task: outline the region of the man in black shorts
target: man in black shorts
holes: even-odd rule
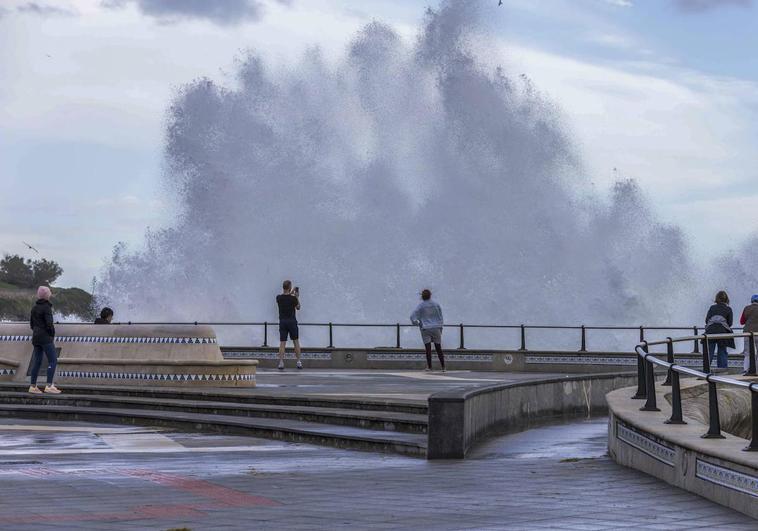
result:
[[[278,295],[276,299],[279,311],[279,329],[280,333],[279,358],[278,370],[284,370],[284,357],[286,344],[288,336],[293,340],[297,362],[297,369],[302,369],[301,354],[298,325],[296,317],[296,310],[300,310],[299,295],[299,289],[292,290],[292,282],[286,279],[283,283],[283,293]]]

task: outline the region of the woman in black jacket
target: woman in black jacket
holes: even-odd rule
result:
[[[37,291],[38,299],[31,311],[30,326],[32,330],[33,360],[31,371],[31,384],[28,392],[35,394],[43,393],[37,386],[37,379],[41,366],[43,354],[47,357],[48,362],[47,377],[47,385],[44,390],[45,393],[59,394],[60,390],[55,387],[53,381],[57,364],[57,354],[54,343],[55,331],[53,321],[52,306],[50,302],[51,290],[45,286],[40,286]]]
[[[729,306],[729,297],[725,291],[720,291],[716,294],[715,303],[710,308],[707,314],[705,332],[707,334],[732,334],[731,328],[733,323],[733,314],[732,310]],[[717,365],[718,368],[728,368],[728,353],[727,348],[735,348],[735,343],[733,338],[728,339],[708,340],[710,362],[713,363],[714,354],[718,346]]]

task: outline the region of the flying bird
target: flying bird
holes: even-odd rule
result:
[[[503,4],[503,0],[499,0],[498,6],[502,6]]]
[[[36,248],[29,244],[25,242],[22,242],[23,244],[31,250],[32,250],[38,254],[39,254],[39,252]]]

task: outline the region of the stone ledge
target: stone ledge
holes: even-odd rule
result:
[[[758,453],[741,451],[748,444],[747,440],[724,433],[724,439],[702,439],[702,435],[707,431],[708,427],[694,419],[685,416],[686,425],[663,424],[671,415],[671,408],[665,398],[666,391],[657,391],[656,398],[660,412],[639,411],[644,401],[630,399],[637,388],[627,388],[611,392],[606,397],[609,409],[609,421],[608,436],[610,456],[618,463],[647,473],[683,489],[700,495],[758,519]],[[687,379],[682,381],[683,386],[693,384]]]
[[[103,365],[121,365],[130,366],[153,365],[160,365],[186,367],[197,366],[206,366],[229,367],[238,366],[249,367],[258,365],[258,360],[222,360],[218,361],[196,360],[182,361],[170,360],[148,359],[131,360],[127,359],[97,359],[75,358],[67,358],[61,357],[59,360],[59,365],[72,364],[85,364],[94,366]]]

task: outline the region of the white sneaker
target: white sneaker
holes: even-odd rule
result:
[[[431,372],[431,368],[427,367],[423,370],[425,370],[425,372]]]
[[[55,385],[49,385],[45,387],[44,392],[44,393],[55,394],[60,394],[61,392],[60,390],[55,387]]]
[[[34,386],[30,386],[28,392],[32,394],[42,394],[42,390],[40,390],[35,384]]]
[[[303,368],[302,364],[300,360],[298,360],[296,365],[297,369],[302,370]]]
[[[278,370],[282,370],[283,371],[285,367],[284,368],[284,363],[281,359],[278,365]]]

